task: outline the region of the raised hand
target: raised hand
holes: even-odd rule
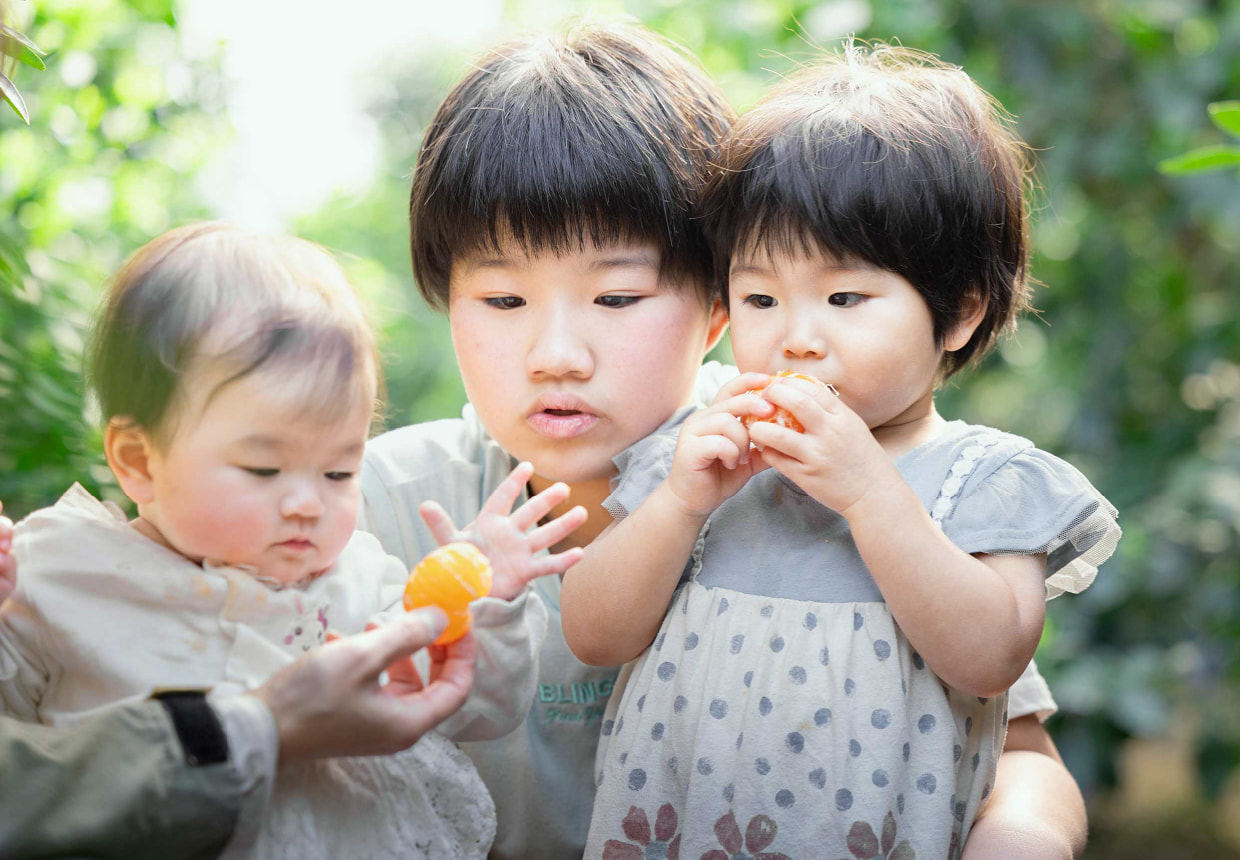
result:
[[[747,415],[765,417],[773,411],[771,404],[759,394],[750,390],[764,386],[770,377],[757,373],[745,373],[724,385],[711,406],[690,416],[681,428],[667,486],[690,515],[707,515],[738,491],[752,475],[768,467],[761,454],[750,447],[750,435],[739,419]]]
[[[527,501],[513,513],[511,509],[533,474],[533,466],[525,461],[516,467],[487,500],[476,519],[462,530],[458,530],[445,510],[433,501],[423,502],[418,511],[440,545],[464,539],[477,545],[490,560],[493,576],[491,596],[506,600],[516,598],[534,578],[561,573],[581,559],[584,550],[573,548],[557,554],[536,555],[559,543],[587,520],[587,511],[580,505],[541,526],[534,527],[569,497],[569,487],[562,483],[557,483]]]
[[[0,605],[4,602],[16,587],[17,563],[12,551],[12,545],[13,523],[6,517],[0,515]],[[0,514],[3,510],[3,505],[0,501]]]

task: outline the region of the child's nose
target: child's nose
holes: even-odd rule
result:
[[[587,340],[578,323],[569,313],[554,312],[548,314],[541,327],[535,332],[533,341],[527,354],[526,367],[528,375],[535,379],[542,377],[572,377],[589,378],[593,369],[593,358]]]
[[[817,327],[811,324],[809,320],[802,319],[791,323],[784,339],[783,354],[785,358],[823,358],[826,354],[826,341]]]
[[[281,501],[281,515],[287,518],[314,518],[320,516],[323,512],[323,504],[321,496],[310,481],[300,482],[286,492]]]

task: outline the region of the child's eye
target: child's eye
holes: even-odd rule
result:
[[[595,303],[607,308],[616,309],[632,306],[641,300],[642,296],[628,295],[612,295],[611,294],[601,296],[595,299]]]
[[[828,303],[833,306],[842,307],[850,307],[863,301],[865,297],[860,294],[847,292],[833,293],[828,299]]]
[[[338,471],[325,473],[327,478],[332,481],[345,481],[349,480],[354,476],[354,472]]]
[[[273,468],[249,467],[242,467],[244,471],[256,476],[266,478],[275,476],[279,473],[279,469]]]
[[[525,305],[525,300],[521,297],[509,295],[501,296],[488,297],[484,299],[484,303],[489,306],[494,308],[508,310],[518,308]]]
[[[769,309],[777,306],[777,301],[772,296],[761,294],[753,294],[748,296],[744,299],[743,303],[761,309]]]

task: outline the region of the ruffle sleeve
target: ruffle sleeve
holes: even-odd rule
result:
[[[671,427],[665,427],[629,447],[612,459],[619,473],[612,483],[612,493],[603,501],[603,507],[618,521],[630,515],[669,475],[674,455],[680,421]]]
[[[1079,593],[1092,584],[1099,566],[1114,553],[1121,535],[1116,509],[1077,469],[1060,458],[1028,445],[1016,446],[1001,443],[979,453],[970,474],[960,476],[958,460],[933,511],[947,536],[964,552],[1006,555],[1046,553],[1047,600],[1066,592]]]

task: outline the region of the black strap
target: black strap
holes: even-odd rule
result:
[[[216,713],[208,703],[204,691],[158,691],[151,696],[162,703],[170,717],[182,747],[187,764],[194,766],[202,766],[226,762],[229,757],[227,737]]]

